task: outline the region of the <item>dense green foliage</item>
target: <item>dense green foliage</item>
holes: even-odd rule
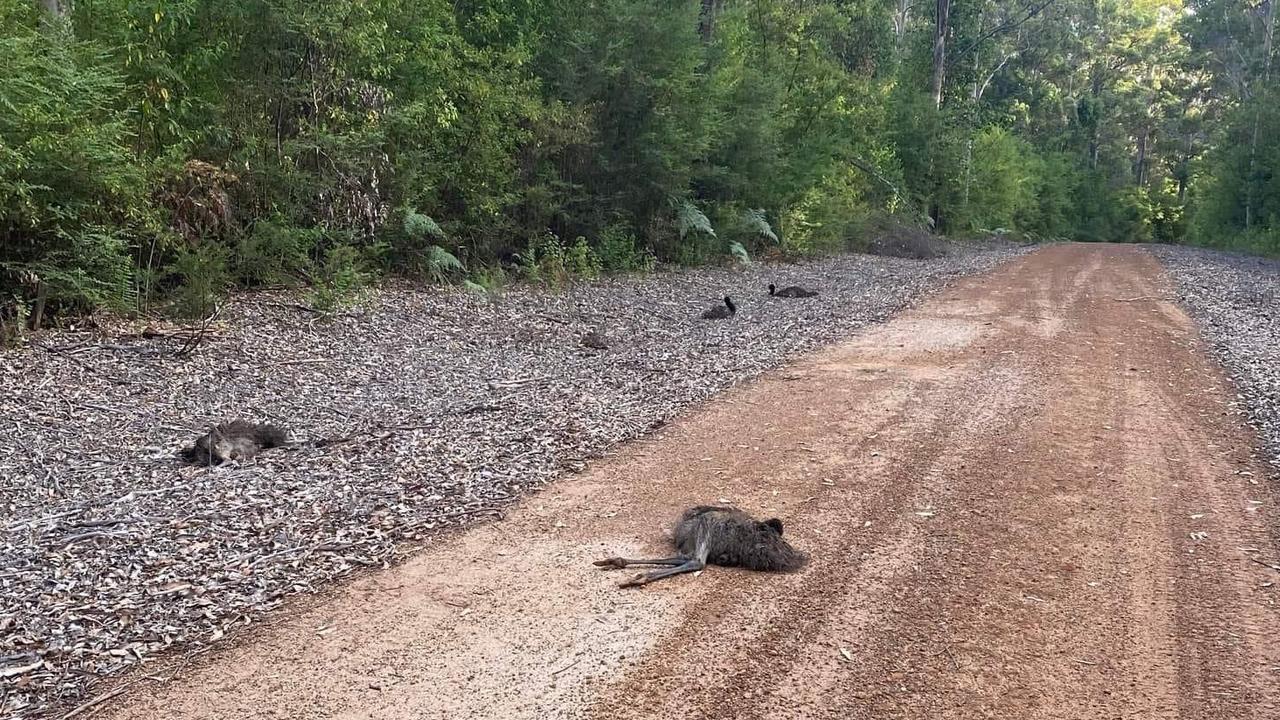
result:
[[[164,304],[186,314],[205,314],[227,287],[305,283],[320,306],[332,307],[370,278],[386,271],[486,288],[510,273],[557,283],[575,275],[647,269],[655,262],[747,261],[761,252],[816,253],[863,247],[886,215],[955,235],[1011,231],[1031,238],[1205,243],[1280,252],[1280,129],[1271,64],[1272,5],[1218,0],[936,0],[933,4],[853,0],[78,0],[67,17],[49,16],[37,0],[0,0],[0,320],[12,321],[46,293],[53,309]]]

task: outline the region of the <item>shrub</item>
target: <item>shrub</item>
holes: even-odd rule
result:
[[[598,276],[601,270],[601,263],[584,238],[579,236],[572,245],[567,245],[553,233],[548,232],[540,238],[532,242],[528,250],[521,255],[521,271],[526,279],[558,288],[570,284],[575,277],[593,278]]]
[[[640,247],[635,235],[623,224],[615,223],[606,227],[598,240],[595,253],[603,270],[610,273],[633,272],[650,272],[655,265],[656,260],[652,253]]]
[[[255,224],[251,232],[239,240],[234,263],[236,279],[244,285],[290,284],[306,276],[312,264],[308,254],[323,234],[317,230],[307,230],[291,227],[276,220],[263,220]]]
[[[946,241],[925,230],[888,218],[878,220],[874,225],[873,236],[867,244],[867,253],[881,256],[923,260],[945,256],[950,251]]]
[[[0,42],[5,68],[0,74],[0,218],[0,271],[30,271],[45,284],[51,305],[81,308],[101,306],[125,308],[136,300],[131,281],[131,252],[136,238],[157,224],[147,203],[148,177],[145,164],[130,150],[130,116],[123,101],[124,84],[105,57],[88,44],[74,42],[56,33],[40,33],[31,19],[31,26],[8,27]],[[8,283],[9,272],[0,272],[0,292],[24,296],[25,288]]]
[[[312,280],[312,288],[310,294],[310,302],[313,308],[322,314],[329,314],[360,300],[365,294],[371,278],[366,269],[366,262],[359,249],[349,244],[336,244],[328,250],[324,261],[317,270]]]
[[[992,126],[979,131],[973,142],[972,173],[967,204],[962,210],[967,231],[977,231],[999,227],[1012,228],[1018,225],[1017,218],[1035,208],[1037,203],[1036,185],[1042,166],[1030,145],[1003,128]]]
[[[231,282],[227,264],[231,253],[225,246],[210,242],[201,242],[192,247],[183,247],[178,250],[175,259],[168,269],[176,281],[176,288],[173,293],[172,308],[176,315],[191,318],[207,317],[214,309],[219,298]]]

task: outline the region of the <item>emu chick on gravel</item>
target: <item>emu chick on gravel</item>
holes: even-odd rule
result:
[[[223,463],[229,460],[250,459],[263,449],[284,446],[287,442],[287,434],[283,429],[267,424],[255,424],[240,420],[235,420],[229,423],[223,423],[216,426],[208,433],[198,438],[192,447],[183,450],[182,457],[189,462],[204,465],[214,465]]]
[[[778,290],[773,283],[768,285],[769,294],[773,297],[790,298],[807,298],[816,297],[819,293],[816,291],[797,286],[789,286]]]
[[[727,296],[723,300],[723,304],[715,306],[703,312],[700,319],[708,320],[727,319],[736,315],[737,308],[731,298]]]
[[[678,556],[658,559],[631,559],[616,557],[595,561],[595,565],[610,568],[623,568],[633,565],[666,565],[665,569],[639,574],[621,583],[620,587],[638,586],[678,574],[702,570],[708,563],[728,567],[740,567],[759,571],[788,572],[797,570],[806,564],[808,556],[789,545],[783,538],[782,520],[775,518],[759,522],[738,509],[709,506],[696,506],[683,513],[675,528],[674,538]]]

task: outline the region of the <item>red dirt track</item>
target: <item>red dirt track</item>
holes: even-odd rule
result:
[[[1203,349],[1194,324],[1172,303],[1159,263],[1138,248],[1063,244],[1046,248],[953,286],[893,320],[720,396],[671,426],[520,503],[506,520],[446,537],[402,566],[358,579],[326,598],[181,669],[159,665],[99,713],[99,717],[231,720],[344,718],[910,718],[919,720],[1166,718],[1239,720],[1280,718],[1280,573],[1252,560],[1280,564],[1274,498],[1263,465],[1250,459],[1254,438],[1227,406],[1234,393]],[[726,500],[756,515],[781,517],[793,544],[811,554],[811,565],[793,576],[714,568],[626,591],[615,587],[630,571],[606,572],[590,563],[605,556],[669,555],[664,532],[685,506]]]

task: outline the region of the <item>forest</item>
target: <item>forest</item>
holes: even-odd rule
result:
[[[232,288],[298,286],[317,308],[333,307],[376,278],[393,275],[484,290],[514,279],[548,281],[682,264],[803,256],[862,249],[876,230],[894,222],[953,237],[1006,235],[1031,242],[1061,240],[1181,243],[1280,254],[1280,122],[1272,73],[1275,4],[1260,0],[331,0],[0,0],[0,322],[10,331],[101,308],[201,317]]]

